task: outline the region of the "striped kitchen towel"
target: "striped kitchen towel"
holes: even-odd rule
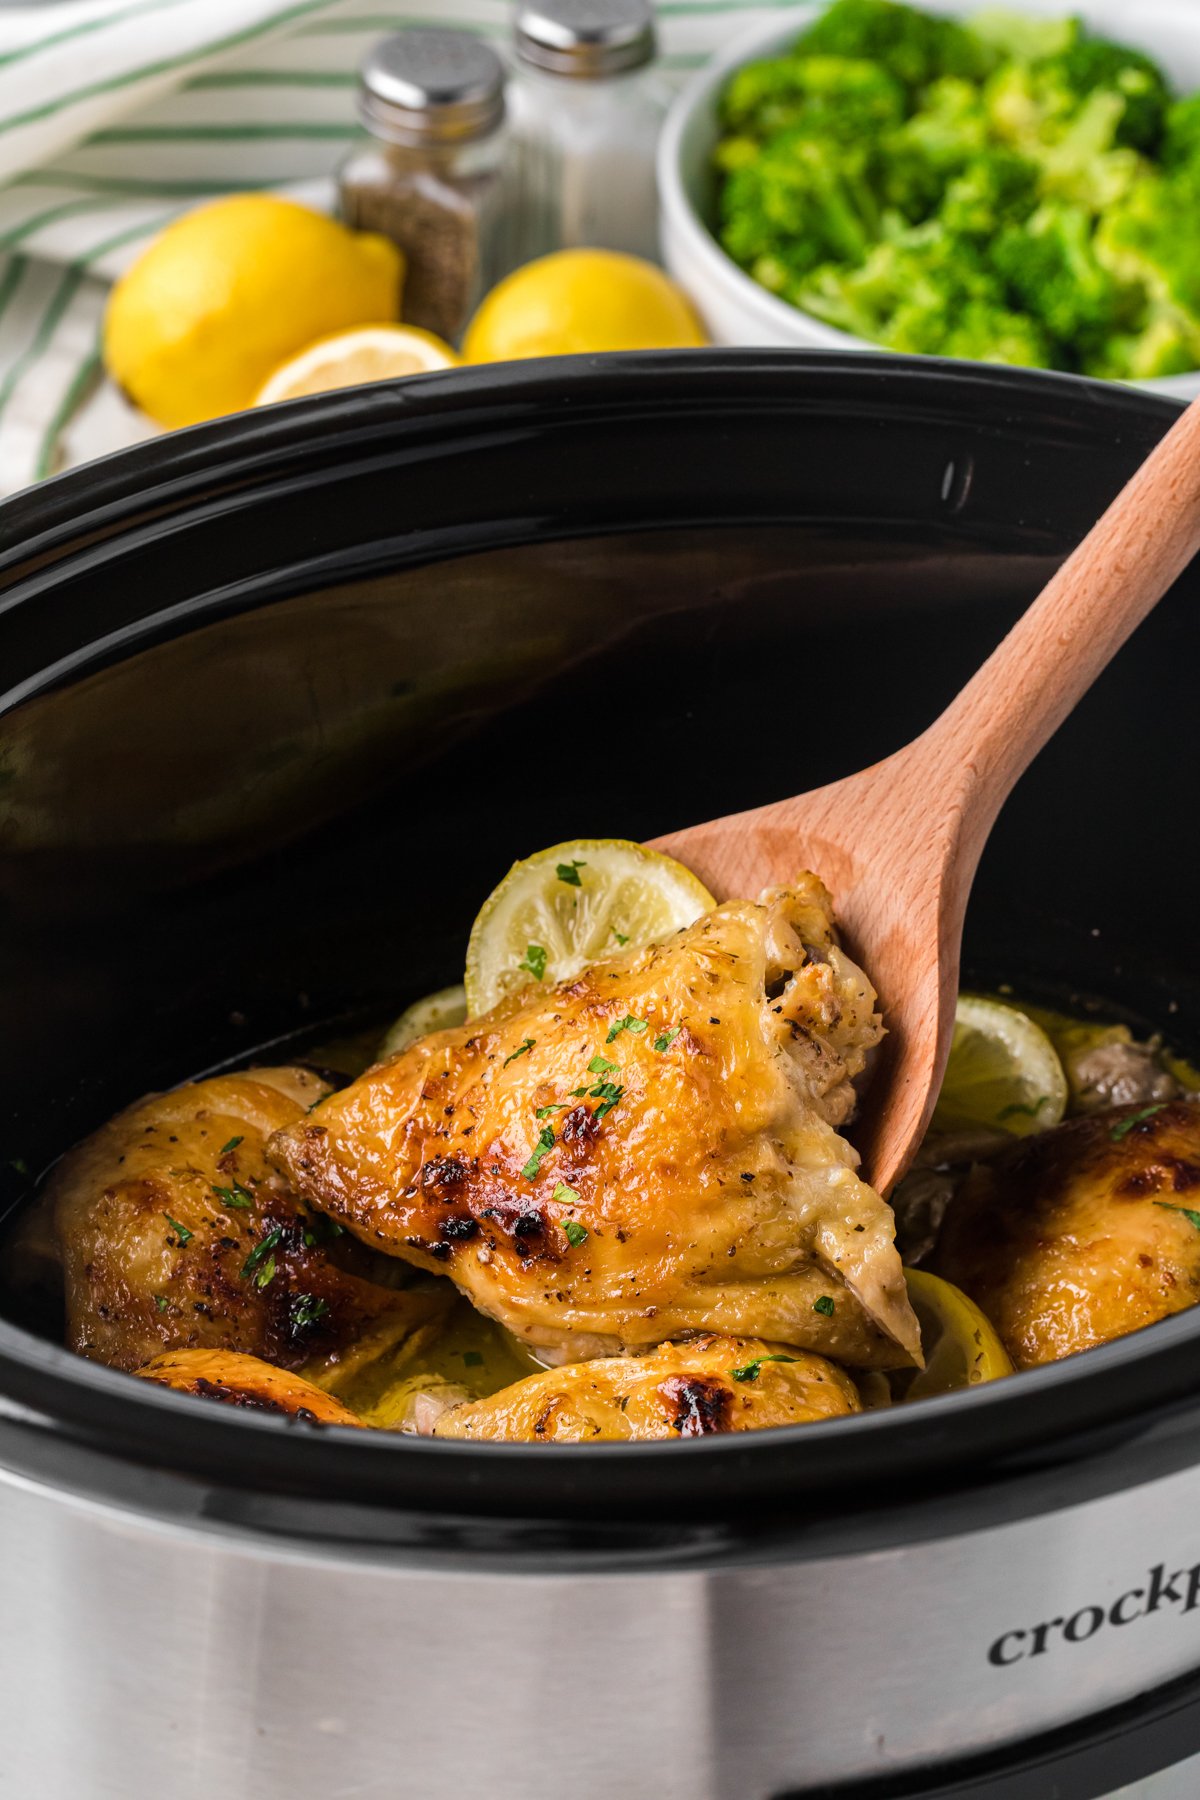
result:
[[[468,27],[503,41],[510,30],[507,0],[186,0],[59,0],[0,9],[0,494],[11,493],[58,466],[64,429],[99,377],[99,331],[106,288],[161,226],[205,198],[250,188],[271,189],[323,206],[332,202],[332,173],[354,135],[353,91],[359,62],[376,37],[409,24],[433,22]],[[660,0],[658,10],[665,67],[680,74],[696,67],[735,30],[797,4],[794,0]]]

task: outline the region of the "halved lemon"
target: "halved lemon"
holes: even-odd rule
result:
[[[965,994],[959,996],[951,1053],[930,1129],[934,1131],[955,1131],[980,1127],[1004,1129],[1016,1136],[1030,1135],[1061,1122],[1068,1100],[1068,1085],[1061,1061],[1048,1035],[1023,1011],[987,997]]]
[[[895,1398],[910,1401],[952,1392],[1013,1373],[1013,1365],[993,1326],[977,1305],[958,1287],[924,1270],[906,1269],[905,1274],[910,1300],[919,1322],[927,1365],[910,1379],[893,1377]]]
[[[509,994],[532,983],[552,984],[572,978],[592,962],[661,940],[713,908],[716,903],[704,885],[679,862],[629,840],[579,840],[557,844],[515,864],[483,905],[472,929],[468,948],[465,984],[469,1017],[486,1012]]]
[[[402,324],[383,324],[357,327],[322,338],[278,367],[258,392],[254,405],[266,405],[332,390],[455,367],[460,360],[450,345],[430,332]]]
[[[433,992],[410,1005],[396,1020],[386,1034],[379,1048],[379,1059],[395,1055],[423,1037],[440,1030],[460,1025],[466,1018],[466,999],[462,984]]]

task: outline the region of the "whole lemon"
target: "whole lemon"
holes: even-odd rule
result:
[[[468,327],[463,343],[464,360],[476,363],[561,354],[698,346],[708,341],[686,296],[658,267],[622,252],[568,248],[522,266],[499,283],[483,301]]]
[[[179,427],[248,407],[268,376],[285,359],[317,339],[350,326],[393,320],[398,316],[404,263],[400,251],[384,237],[356,232],[304,206],[268,195],[244,194],[205,204],[167,227],[116,284],[109,299],[104,328],[104,356],[110,374],[138,406],[165,427]]]

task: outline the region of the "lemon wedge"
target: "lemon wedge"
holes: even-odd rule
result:
[[[977,1305],[956,1286],[924,1270],[905,1269],[910,1301],[920,1323],[926,1366],[908,1379],[907,1374],[892,1378],[896,1398],[911,1401],[951,1392],[1011,1374],[1014,1367],[993,1326]]]
[[[635,842],[618,840],[579,840],[557,844],[515,864],[483,905],[472,929],[468,948],[465,985],[469,1017],[486,1012],[508,995],[534,982],[549,985],[572,978],[592,962],[661,940],[713,908],[715,901],[703,884],[682,865]]]
[[[1025,1136],[1060,1123],[1068,1102],[1068,1085],[1061,1061],[1048,1035],[1025,1012],[990,998],[966,994],[959,996],[950,1057],[930,1129],[934,1131],[954,1131],[982,1127],[1006,1130],[1016,1136]]]
[[[254,405],[266,405],[329,391],[454,367],[460,362],[452,348],[437,336],[420,328],[399,324],[365,325],[323,337],[276,368],[256,396]]]
[[[466,1017],[466,1000],[463,985],[457,985],[436,991],[413,1003],[397,1018],[386,1034],[379,1048],[380,1059],[397,1054],[418,1040],[434,1032],[462,1024]]]

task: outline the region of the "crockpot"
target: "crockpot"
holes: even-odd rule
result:
[[[1172,402],[1067,378],[899,359],[747,351],[586,359],[457,372],[246,414],[123,453],[33,490],[0,509],[0,978],[4,1204],[17,1214],[56,1154],[137,1094],[255,1056],[295,1056],[457,977],[473,911],[513,857],[570,835],[643,836],[817,785],[884,755],[931,720],[1173,419]],[[1200,1748],[1200,1313],[986,1388],[846,1421],[668,1445],[500,1446],[319,1429],[202,1404],[65,1353],[51,1307],[9,1281],[0,1318],[0,1790],[18,1800],[461,1800],[814,1800],[1090,1800],[1136,1781],[1138,1794],[1194,1794]],[[976,884],[965,947],[968,979],[1200,1042],[1191,774],[1200,753],[1198,582],[1189,578],[1161,605],[1040,758],[1002,815]]]

